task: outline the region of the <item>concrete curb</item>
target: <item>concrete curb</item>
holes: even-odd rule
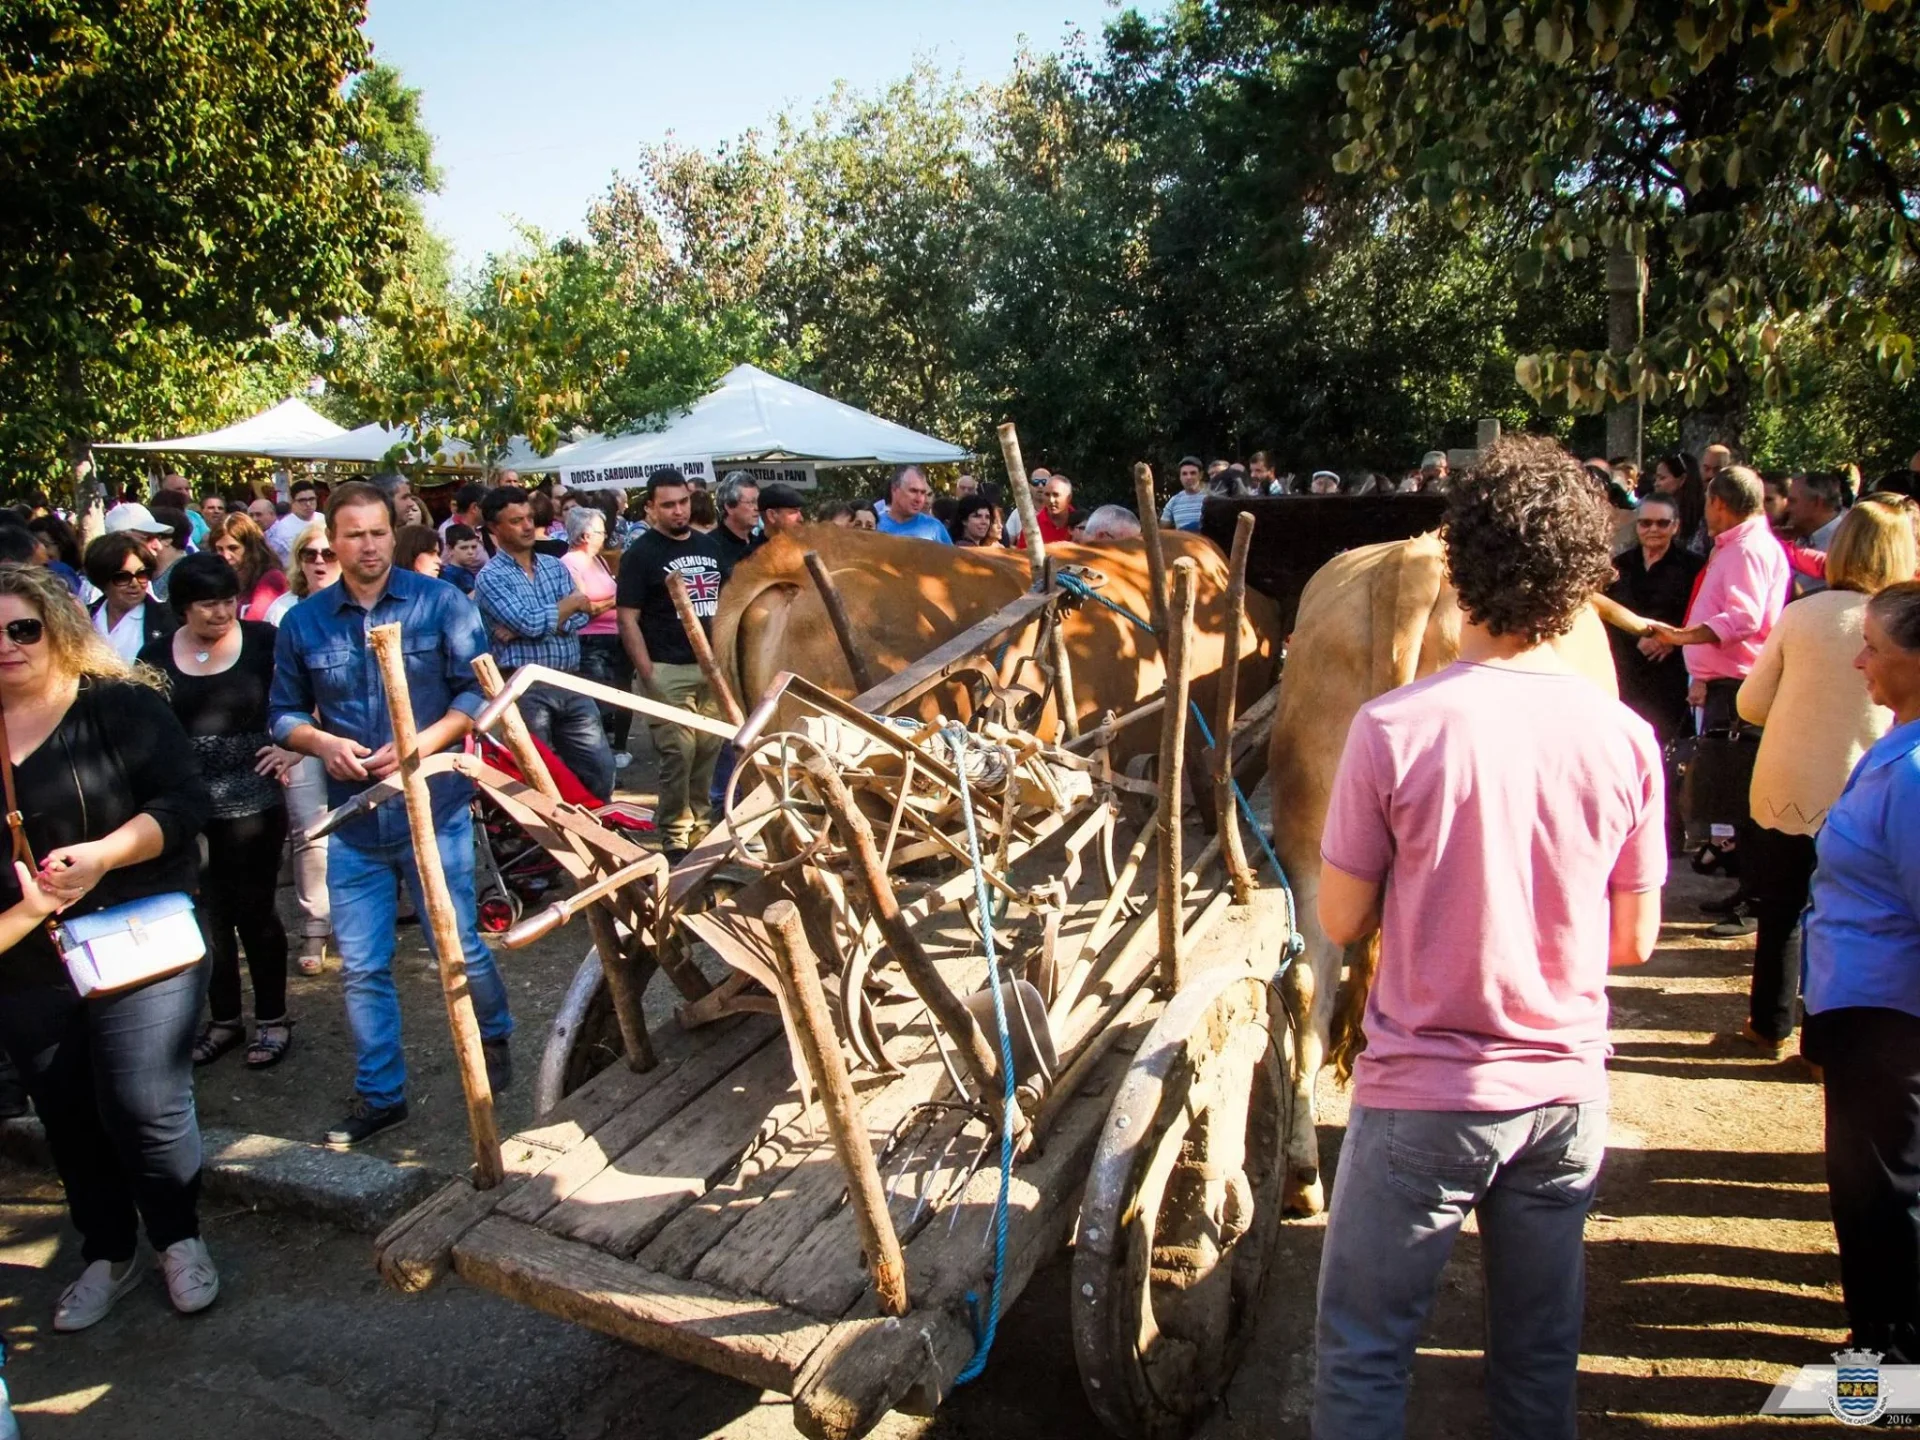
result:
[[[265,1135],[210,1127],[202,1130],[204,1154],[203,1189],[210,1199],[301,1214],[359,1232],[376,1234],[391,1220],[441,1187],[448,1177],[422,1166],[397,1164],[369,1154],[340,1151]],[[40,1119],[30,1116],[0,1122],[0,1156],[50,1170],[51,1158]]]

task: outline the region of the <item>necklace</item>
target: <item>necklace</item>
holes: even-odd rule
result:
[[[197,663],[204,664],[208,662],[210,658],[210,649],[203,651],[194,651],[194,658]]]

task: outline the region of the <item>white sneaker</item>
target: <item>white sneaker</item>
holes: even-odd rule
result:
[[[213,1303],[219,1292],[219,1278],[204,1240],[197,1237],[176,1242],[164,1251],[161,1262],[170,1298],[176,1311],[182,1314],[191,1314],[203,1310]]]
[[[73,1333],[93,1326],[105,1317],[119,1298],[137,1285],[142,1277],[143,1268],[137,1255],[118,1266],[104,1259],[91,1262],[77,1279],[62,1294],[56,1304],[51,1325],[56,1332]]]

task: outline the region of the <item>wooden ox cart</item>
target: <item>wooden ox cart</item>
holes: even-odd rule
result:
[[[928,1409],[985,1363],[997,1321],[1036,1267],[1074,1237],[1072,1336],[1089,1403],[1116,1434],[1181,1435],[1223,1389],[1248,1338],[1278,1225],[1288,1034],[1270,982],[1293,928],[1285,884],[1256,886],[1231,793],[1232,753],[1264,738],[1235,714],[1232,683],[1202,725],[1188,701],[1193,566],[1177,565],[1149,623],[1167,654],[1166,690],[1123,716],[1066,716],[1059,744],[1036,739],[1033,724],[1071,688],[1055,617],[1098,592],[1098,575],[1054,575],[1036,550],[1036,589],[849,703],[789,674],[749,714],[696,722],[731,736],[740,758],[722,822],[673,868],[558,799],[513,703],[523,684],[546,679],[655,716],[661,707],[550,672],[522,671],[506,686],[483,660],[484,728],[498,729],[526,774],[516,780],[467,755],[420,758],[398,728],[402,773],[341,813],[399,794],[423,805],[426,772],[458,769],[528,830],[572,876],[574,893],[517,924],[504,943],[523,944],[582,914],[595,942],[542,1069],[548,1108],[533,1128],[499,1142],[451,936],[438,943],[475,1136],[475,1166],[378,1237],[378,1266],[395,1287],[416,1291],[448,1271],[526,1304],[792,1398],[798,1426],[810,1436],[857,1437],[894,1408]],[[1115,773],[1106,748],[1127,725],[1160,727],[1159,768],[1150,778]],[[1209,788],[1225,821],[1205,844],[1182,828],[1185,786]],[[649,1026],[641,995],[657,969],[678,993],[672,1023]],[[929,692],[957,699],[965,724],[900,718]],[[1238,621],[1251,519],[1236,534],[1229,612]],[[1224,739],[1187,764],[1190,723]],[[816,574],[830,611],[845,631],[830,578]],[[429,922],[447,926],[427,876]]]

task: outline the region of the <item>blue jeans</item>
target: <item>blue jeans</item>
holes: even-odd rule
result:
[[[356,1091],[372,1105],[386,1108],[404,1099],[406,1074],[401,1038],[401,1014],[391,966],[395,950],[399,883],[405,882],[425,928],[426,907],[410,846],[364,848],[348,844],[336,833],[328,847],[328,888],[335,943],[342,960],[343,989],[356,1051]],[[501,1039],[513,1029],[506,992],[492,955],[477,931],[473,841],[470,814],[462,808],[440,822],[436,838],[464,951],[468,986],[483,1039]]]
[[[17,1065],[43,1124],[87,1262],[130,1260],[137,1247],[137,1223],[142,1221],[157,1250],[200,1234],[196,1208],[203,1164],[189,1052],[206,999],[210,964],[204,961],[184,971],[127,991],[82,1000],[66,981],[7,993],[0,1003],[0,1041]]]
[[[1575,1434],[1575,1388],[1584,1301],[1584,1225],[1605,1149],[1606,1105],[1600,1102],[1508,1112],[1381,1110],[1353,1106],[1341,1152],[1319,1276],[1313,1433],[1317,1440],[1363,1440],[1403,1436],[1411,1365],[1439,1278],[1467,1213],[1479,1214],[1486,1299],[1486,1370],[1491,1433],[1502,1440],[1572,1440]]]
[[[604,802],[612,797],[614,770],[613,756],[597,703],[583,695],[543,683],[533,685],[517,703],[530,732],[553,751],[595,798]]]

